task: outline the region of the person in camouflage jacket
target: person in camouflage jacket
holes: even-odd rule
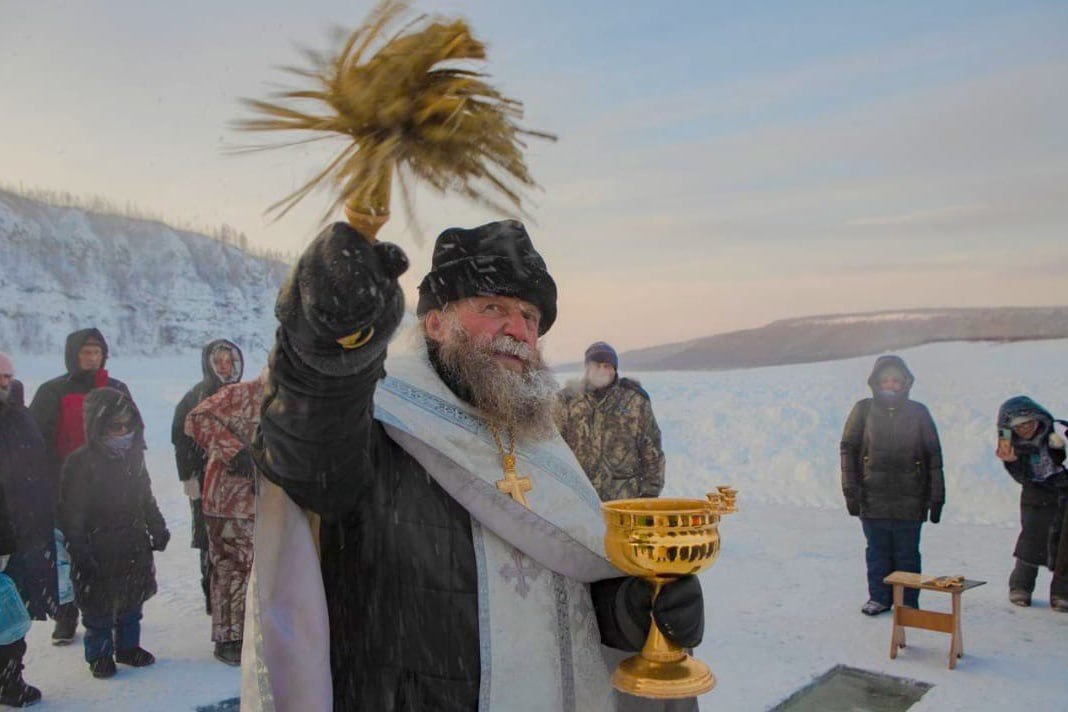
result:
[[[188,415],[185,422],[185,432],[207,455],[201,504],[207,533],[210,564],[210,588],[212,616],[212,638],[215,645],[215,657],[225,664],[240,665],[244,626],[246,593],[252,566],[255,507],[255,469],[249,449],[260,421],[266,375],[265,371],[254,380],[224,386],[213,395],[200,402]]]
[[[585,356],[586,372],[583,380],[570,383],[560,392],[557,424],[564,439],[571,448],[603,501],[618,499],[659,496],[664,484],[665,459],[661,446],[661,433],[653,413],[649,396],[637,381],[618,377],[618,357],[612,347],[602,341],[589,346]]]

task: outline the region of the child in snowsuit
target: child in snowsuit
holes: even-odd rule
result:
[[[1021,528],[1014,552],[1016,563],[1009,580],[1009,598],[1014,605],[1030,606],[1039,566],[1046,566],[1054,570],[1050,590],[1050,607],[1059,612],[1068,612],[1068,578],[1055,570],[1055,561],[1066,499],[1068,499],[1068,474],[1065,470],[1065,440],[1054,428],[1054,419],[1047,410],[1028,397],[1016,396],[1002,403],[998,415],[999,440],[996,454],[1008,472],[1022,487],[1020,500]]]
[[[85,658],[94,677],[107,678],[115,675],[116,662],[136,667],[151,665],[156,658],[140,646],[141,605],[157,591],[152,551],[164,551],[170,536],[153,496],[144,459],[144,422],[129,396],[109,387],[90,391],[84,402],[85,444],[69,456],[62,471],[58,524],[64,533],[71,557],[75,599],[85,624]]]

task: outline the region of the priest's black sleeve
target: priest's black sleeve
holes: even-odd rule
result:
[[[356,506],[374,474],[373,448],[373,397],[377,381],[383,377],[386,347],[403,314],[403,295],[396,278],[407,269],[407,260],[400,248],[387,243],[369,243],[361,234],[344,223],[336,223],[328,227],[307,247],[280,292],[275,311],[280,324],[269,362],[269,374],[260,427],[252,451],[262,474],[283,488],[297,504],[322,514],[340,514]]]

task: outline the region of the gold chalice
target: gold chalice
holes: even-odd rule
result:
[[[696,574],[710,567],[718,557],[720,545],[718,526],[721,515],[736,512],[736,490],[721,485],[704,500],[663,498],[614,500],[601,504],[606,524],[605,549],[609,560],[623,572],[649,581],[654,587],[654,600],[664,584],[680,576]],[[641,653],[623,661],[612,674],[612,683],[617,690],[633,695],[662,699],[687,698],[710,691],[715,685],[715,678],[707,666],[664,637],[653,622]]]

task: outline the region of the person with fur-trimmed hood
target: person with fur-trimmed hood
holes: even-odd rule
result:
[[[873,396],[856,403],[847,419],[840,444],[842,489],[849,514],[860,518],[866,541],[866,558],[869,599],[860,610],[868,616],[891,610],[893,590],[882,580],[894,570],[921,572],[920,533],[924,520],[939,523],[945,501],[945,492],[941,446],[935,423],[926,406],[909,398],[914,378],[903,359],[893,354],[877,358],[868,381]],[[918,608],[919,590],[905,589],[904,605]]]
[[[575,454],[602,501],[631,498],[659,496],[664,484],[665,459],[661,444],[661,433],[653,412],[649,395],[637,381],[618,376],[618,357],[614,349],[606,342],[595,342],[585,352],[585,374],[583,380],[571,382],[560,392],[557,424],[561,435]]]
[[[639,649],[653,621],[672,643],[694,647],[703,635],[703,600],[696,576],[668,582],[654,601],[650,584],[624,575],[606,559],[600,500],[552,420],[557,386],[539,351],[539,340],[557,319],[557,287],[522,223],[504,220],[471,229],[449,228],[436,238],[430,270],[419,286],[420,341],[409,353],[386,353],[405,303],[397,279],[407,269],[407,258],[395,244],[374,243],[346,224],[329,225],[305,250],[280,293],[276,307],[279,322],[259,432],[253,450],[259,473],[255,552],[249,597],[252,648],[243,658],[242,710],[402,710],[595,712],[613,708],[611,682],[601,644],[624,650]]]
[[[69,456],[62,470],[58,523],[65,536],[71,557],[75,596],[86,630],[84,641],[85,657],[94,678],[108,678],[116,673],[116,662],[138,668],[155,663],[155,657],[140,646],[142,604],[157,592],[153,552],[165,550],[170,535],[151,490],[150,476],[145,465],[144,423],[133,401],[125,393],[106,387],[90,391],[84,402],[85,444]]]
[[[1000,406],[997,419],[999,433],[996,454],[1011,477],[1021,485],[1020,510],[1021,528],[1014,551],[1015,565],[1009,579],[1009,599],[1014,605],[1030,607],[1039,567],[1046,566],[1053,572],[1050,588],[1050,606],[1057,612],[1068,612],[1068,574],[1065,563],[1058,561],[1068,490],[1068,473],[1065,468],[1066,452],[1064,422],[1055,420],[1050,412],[1030,398],[1020,395],[1009,399]]]
[[[37,390],[29,408],[51,453],[57,472],[69,455],[84,443],[83,403],[88,393],[97,388],[109,387],[131,396],[126,384],[110,376],[106,367],[109,354],[108,345],[102,333],[97,328],[87,328],[70,333],[66,339],[65,352],[66,373],[43,383]],[[77,628],[78,610],[74,602],[66,602],[59,606],[55,614],[56,623],[52,636],[53,645],[66,645],[73,642]]]
[[[212,639],[215,645],[214,656],[220,661],[233,666],[240,665],[243,640],[246,592],[253,558],[253,534],[255,514],[254,465],[249,449],[260,421],[260,412],[267,373],[265,369],[256,379],[226,386],[197,405],[188,415],[185,425],[186,434],[208,455],[204,476],[204,489],[201,501],[209,546],[212,623]]]
[[[207,614],[212,615],[211,588],[211,569],[208,538],[201,501],[208,453],[187,434],[185,429],[187,416],[199,403],[215,394],[222,386],[239,382],[243,375],[244,360],[241,350],[234,342],[224,339],[216,339],[205,345],[201,354],[202,379],[187,392],[175,408],[172,424],[171,439],[174,447],[177,471],[183,490],[190,502],[192,538],[191,547],[199,550],[201,582]]]

